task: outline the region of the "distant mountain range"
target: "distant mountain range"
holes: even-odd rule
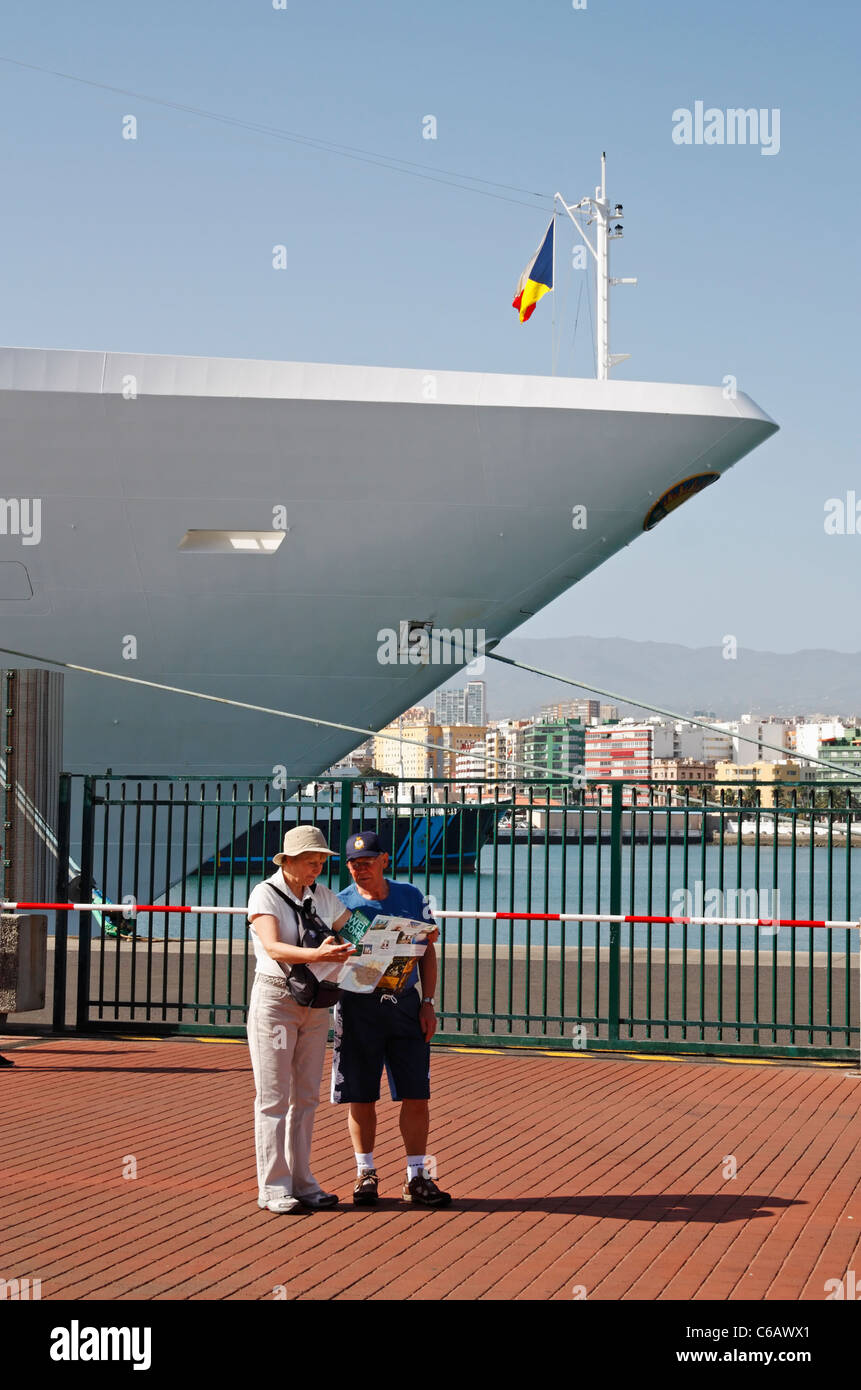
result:
[[[499,644],[499,653],[566,676],[687,715],[699,710],[714,712],[719,719],[735,718],[745,712],[782,715],[847,714],[861,711],[861,654],[815,649],[783,654],[739,648],[735,659],[724,658],[722,647],[693,648],[657,642],[573,636],[537,639],[507,637]],[[545,704],[566,699],[588,697],[590,692],[504,665],[487,657],[483,676],[487,686],[488,718],[529,718]],[[620,698],[594,695],[604,703],[617,704],[621,715],[637,715],[642,710]],[[461,687],[468,678],[460,674],[440,688]]]

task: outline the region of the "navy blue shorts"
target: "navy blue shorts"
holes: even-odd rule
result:
[[[430,1046],[424,1038],[419,1020],[420,999],[416,990],[411,988],[398,995],[380,993],[344,995],[335,1009],[331,1096],[332,1103],[370,1103],[379,1099],[382,1073],[385,1066],[392,1100],[429,1099]]]

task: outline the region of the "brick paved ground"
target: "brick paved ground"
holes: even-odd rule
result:
[[[402,1170],[395,1106],[385,1102],[376,1152],[384,1196],[378,1209],[281,1218],[256,1208],[252,1123],[253,1084],[246,1045],[225,1042],[93,1040],[84,1037],[0,1043],[17,1066],[0,1072],[2,1105],[0,1277],[41,1277],[43,1299],[271,1299],[278,1284],[291,1299],[570,1299],[577,1285],[592,1299],[825,1299],[824,1282],[854,1269],[861,1285],[861,1132],[858,1125],[861,1083],[841,1069],[504,1053],[435,1052],[432,1141],[443,1182],[457,1198],[448,1211],[406,1210],[399,1199]],[[354,1173],[342,1109],[322,1104],[315,1134],[315,1169],[323,1184],[348,1198]],[[721,1172],[729,1154],[738,1164],[734,1180]],[[122,1178],[131,1154],[137,1161],[137,1179]]]

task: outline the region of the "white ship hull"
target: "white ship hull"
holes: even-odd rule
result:
[[[721,388],[9,348],[0,353],[0,431],[2,499],[41,499],[41,536],[37,545],[6,527],[0,535],[0,646],[338,722],[379,729],[457,670],[455,665],[380,664],[378,632],[411,619],[500,639],[643,532],[644,518],[664,492],[693,475],[724,472],[778,428],[747,396],[726,400]],[[357,744],[360,736],[70,672],[66,677],[65,766],[72,771],[267,775],[277,765],[308,780]],[[286,507],[288,531],[277,552],[208,554],[178,549],[187,530],[269,531],[276,507]],[[572,528],[572,509],[586,506],[587,528]],[[0,665],[35,664],[0,654]],[[131,636],[137,659],[123,659]]]

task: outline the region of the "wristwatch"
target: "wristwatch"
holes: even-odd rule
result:
[[[423,996],[421,1000],[421,1004],[429,1004],[435,1007],[435,998],[432,996]]]

